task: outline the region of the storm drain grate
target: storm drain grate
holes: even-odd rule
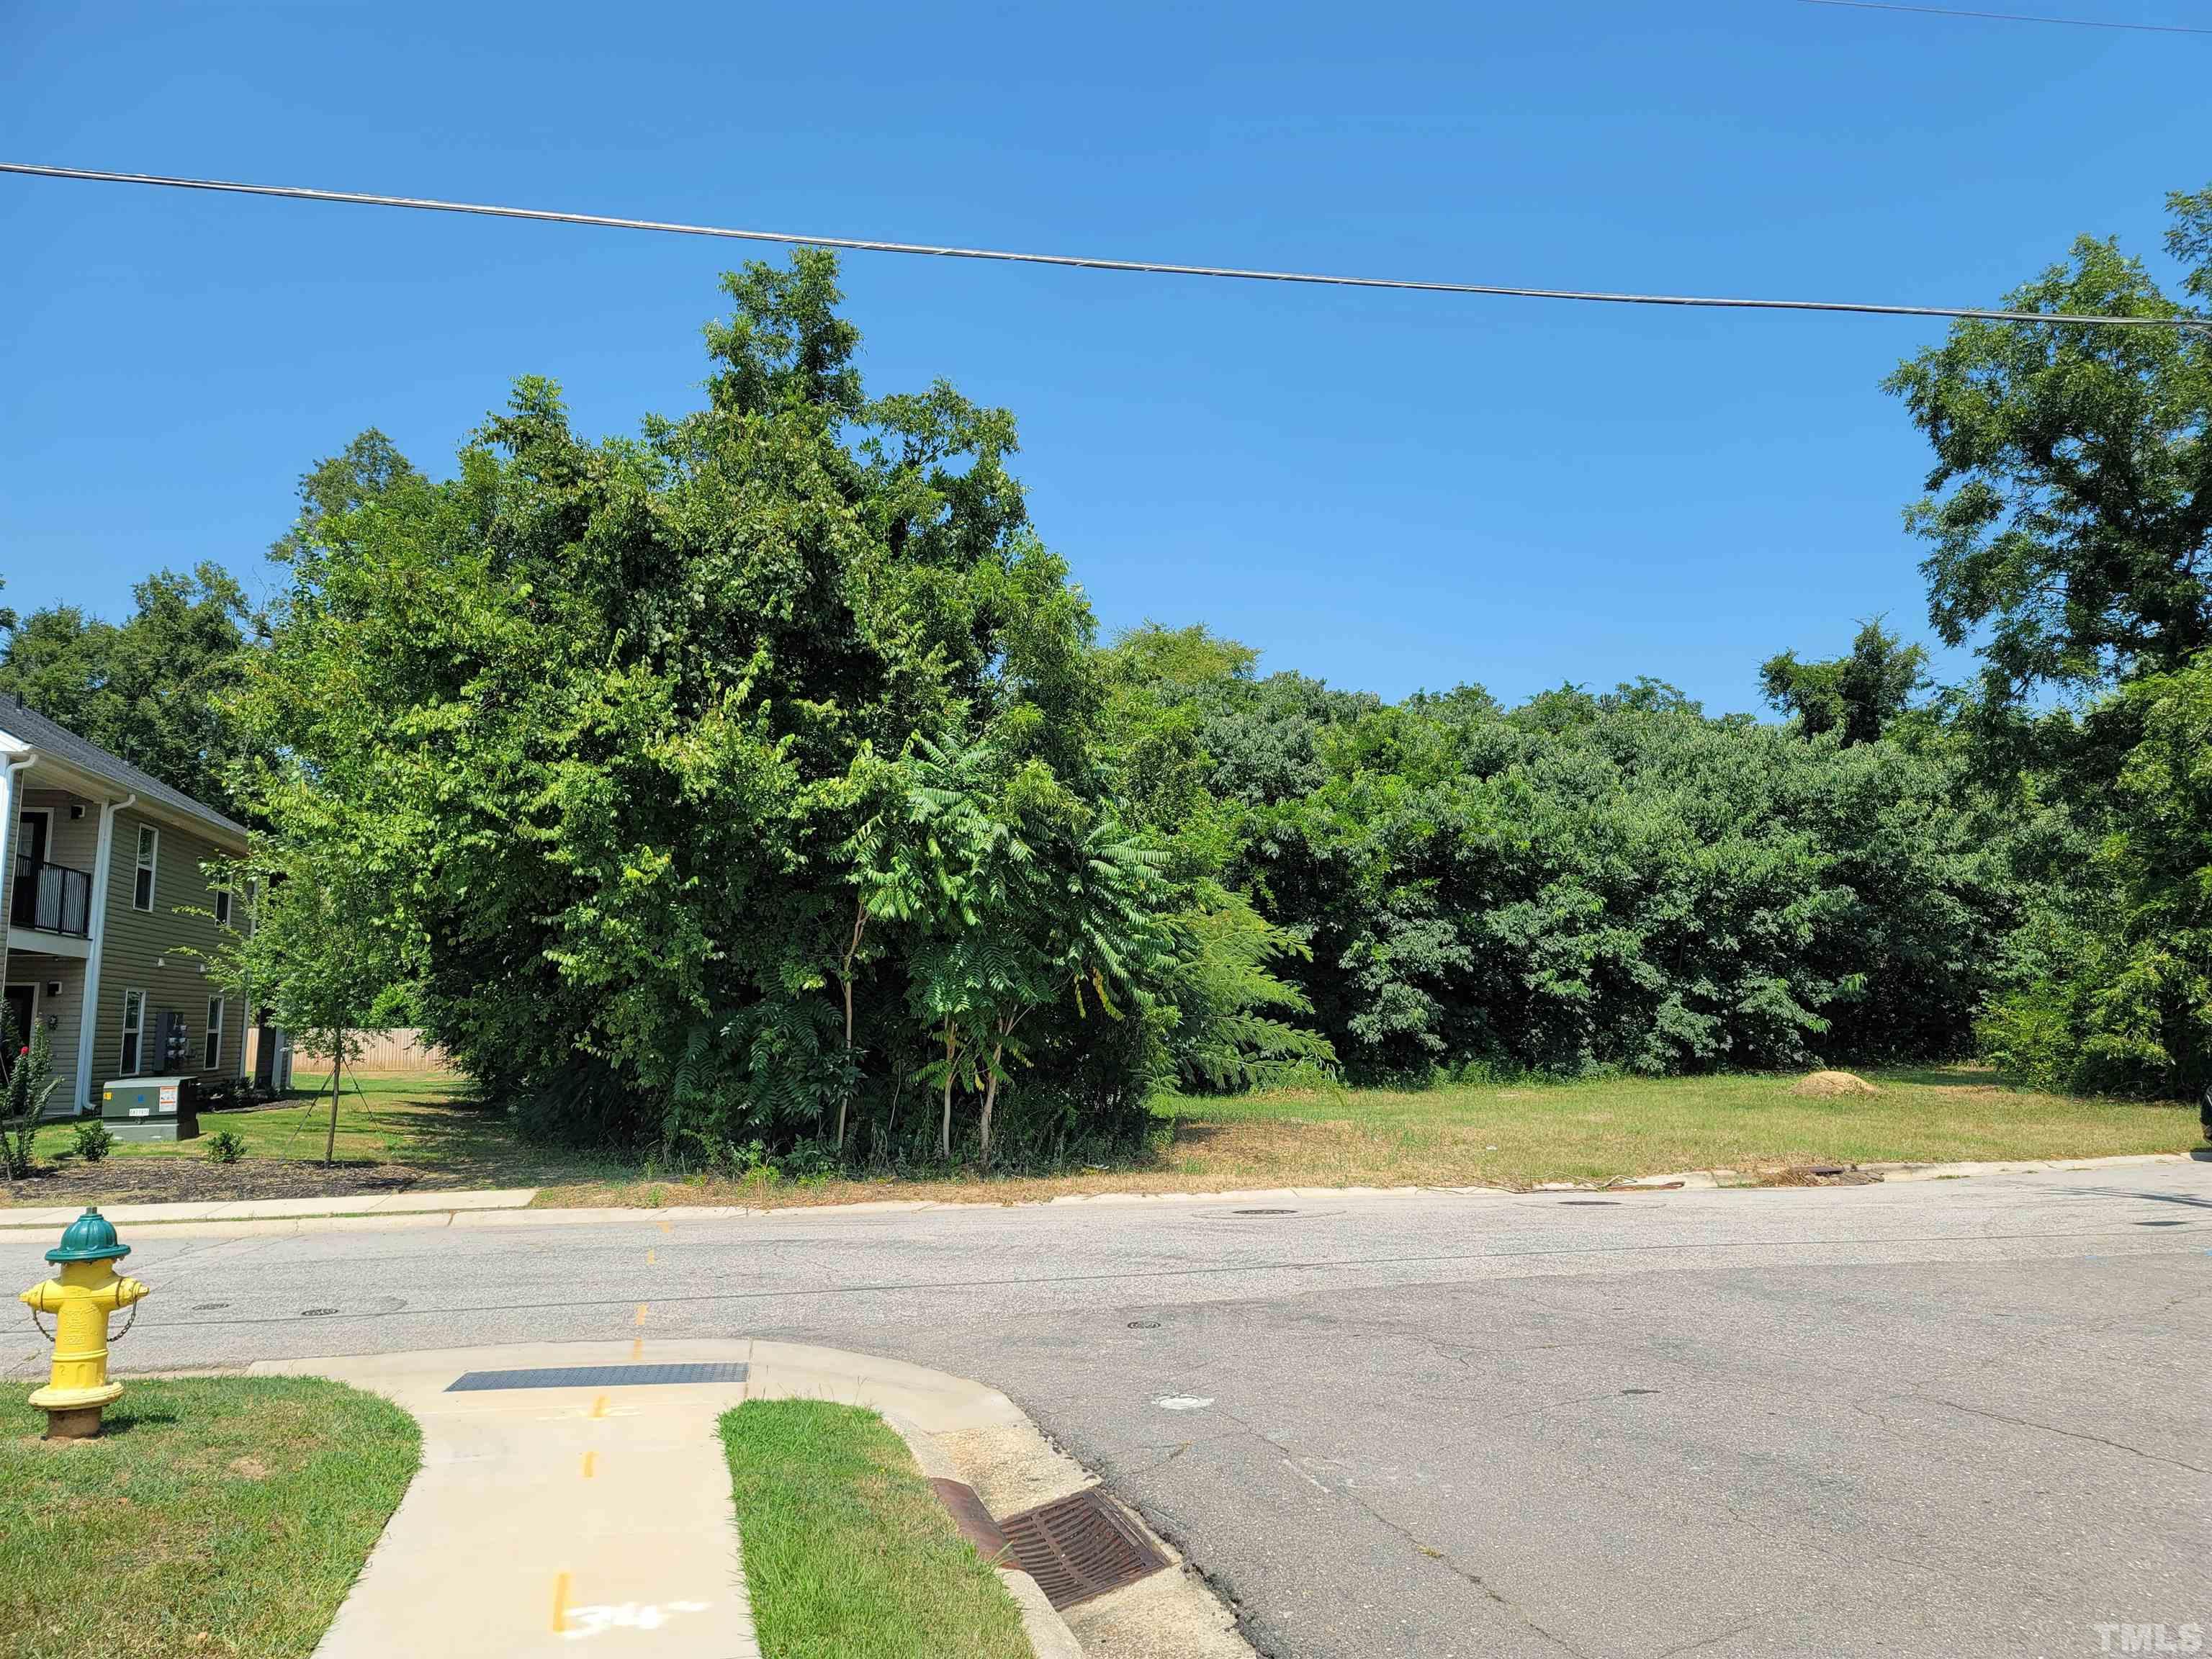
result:
[[[1169,1565],[1167,1559],[1099,1488],[1093,1487],[999,1521],[1019,1567],[1036,1581],[1054,1608],[1065,1609],[1143,1578]]]
[[[689,1364],[621,1364],[473,1371],[464,1374],[448,1386],[447,1392],[544,1388],[604,1388],[668,1384],[744,1382],[748,1371],[744,1363],[692,1363]]]

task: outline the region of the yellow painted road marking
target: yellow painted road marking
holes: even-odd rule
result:
[[[554,1586],[551,1628],[555,1633],[565,1633],[567,1629],[568,1608],[570,1579],[568,1572],[562,1572],[556,1575]]]
[[[630,1357],[633,1362],[641,1360],[642,1357],[642,1338],[635,1338],[633,1342],[633,1346]]]
[[[608,1397],[604,1394],[596,1397],[591,1409],[591,1417],[594,1419],[602,1419],[607,1415]]]
[[[581,1468],[581,1478],[587,1480],[593,1478],[595,1473],[596,1450],[587,1450],[583,1454]]]
[[[648,1304],[641,1303],[637,1306],[635,1322],[641,1327],[646,1322],[648,1310]]]
[[[653,1249],[648,1248],[647,1257],[647,1265],[654,1265],[656,1261],[656,1252]]]

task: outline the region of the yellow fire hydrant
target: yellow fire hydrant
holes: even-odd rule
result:
[[[48,1413],[47,1438],[70,1439],[97,1436],[105,1408],[122,1395],[122,1384],[107,1380],[107,1325],[110,1314],[135,1304],[149,1293],[145,1284],[116,1273],[112,1262],[129,1254],[129,1247],[119,1244],[113,1224],[89,1206],[64,1232],[60,1246],[46,1253],[46,1260],[60,1267],[58,1275],[21,1292],[19,1298],[34,1311],[57,1315],[57,1331],[49,1383],[30,1395],[28,1403]]]

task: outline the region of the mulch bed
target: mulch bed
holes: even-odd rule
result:
[[[91,1201],[136,1202],[221,1201],[280,1198],[371,1195],[453,1185],[452,1177],[400,1164],[342,1160],[331,1166],[290,1159],[246,1158],[231,1164],[214,1164],[197,1157],[115,1157],[89,1166],[71,1159],[0,1189],[0,1204],[45,1207]]]

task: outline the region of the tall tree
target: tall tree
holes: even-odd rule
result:
[[[135,585],[133,613],[121,624],[106,623],[74,606],[52,605],[21,617],[9,630],[0,661],[0,696],[20,696],[28,706],[197,799],[222,810],[235,810],[228,774],[240,756],[240,739],[224,712],[224,699],[240,681],[252,651],[252,611],[240,584],[220,566],[204,562],[190,575],[163,570]]]
[[[2190,325],[2143,329],[1962,322],[1889,379],[1936,451],[1926,496],[1908,509],[1908,522],[1928,540],[1931,617],[1948,642],[1978,644],[1984,672],[1960,713],[1984,780],[2004,788],[2024,916],[2007,945],[2003,980],[1980,1024],[1985,1047],[2015,1072],[2067,1086],[2193,1092],[2212,1079],[2212,934],[2203,908],[2212,845],[2202,765],[2212,657],[2212,190],[2171,196],[2167,251],[2185,267],[2179,300],[2110,240],[2079,239],[2069,258],[2008,296],[2011,308],[2157,317]],[[2037,708],[2038,692],[2058,694],[2062,707]]]
[[[941,381],[923,392],[870,398],[853,362],[858,334],[839,314],[834,258],[805,251],[726,277],[732,312],[709,326],[707,406],[597,444],[576,434],[555,386],[527,378],[464,448],[451,481],[427,479],[373,434],[309,476],[299,525],[276,549],[290,585],[237,709],[266,760],[251,788],[278,846],[355,842],[383,859],[398,917],[418,940],[423,1021],[489,1085],[521,1098],[529,1121],[553,1133],[655,1139],[685,1154],[842,1136],[857,1110],[882,1152],[900,1091],[948,1015],[998,1132],[1012,1085],[1020,1108],[1123,1121],[1150,1086],[1158,1047],[1085,1044],[1060,958],[1057,994],[1010,1024],[981,997],[917,1018],[908,990],[931,940],[854,870],[891,787],[884,770],[921,738],[987,753],[1010,799],[1050,799],[1066,819],[1022,847],[1055,858],[1108,813],[1113,764],[1099,738],[1103,693],[1087,605],[1027,522],[1008,414],[974,405]],[[1050,902],[1009,873],[1007,888],[1066,924],[1082,911],[1065,882]],[[1008,1085],[1017,1034],[1031,1063]]]
[[[2115,241],[2081,237],[2069,258],[2005,297],[2007,309],[2203,319],[2208,327],[2112,327],[1960,321],[1944,341],[1902,364],[1888,380],[1936,452],[1925,495],[1908,510],[1908,525],[1927,542],[1931,621],[1948,645],[1964,644],[1979,630],[1991,697],[2018,702],[2045,684],[2075,692],[2179,666],[2212,640],[2212,313],[2170,297]],[[2172,197],[2168,251],[2191,266],[2183,287],[2199,301],[2212,300],[2212,191]]]
[[[1762,689],[1770,704],[1780,712],[1795,716],[1808,737],[1835,731],[1844,746],[1876,741],[1906,712],[1915,694],[1927,686],[1925,647],[1905,643],[1877,617],[1862,623],[1847,656],[1803,663],[1790,650],[1769,659],[1761,667]]]

